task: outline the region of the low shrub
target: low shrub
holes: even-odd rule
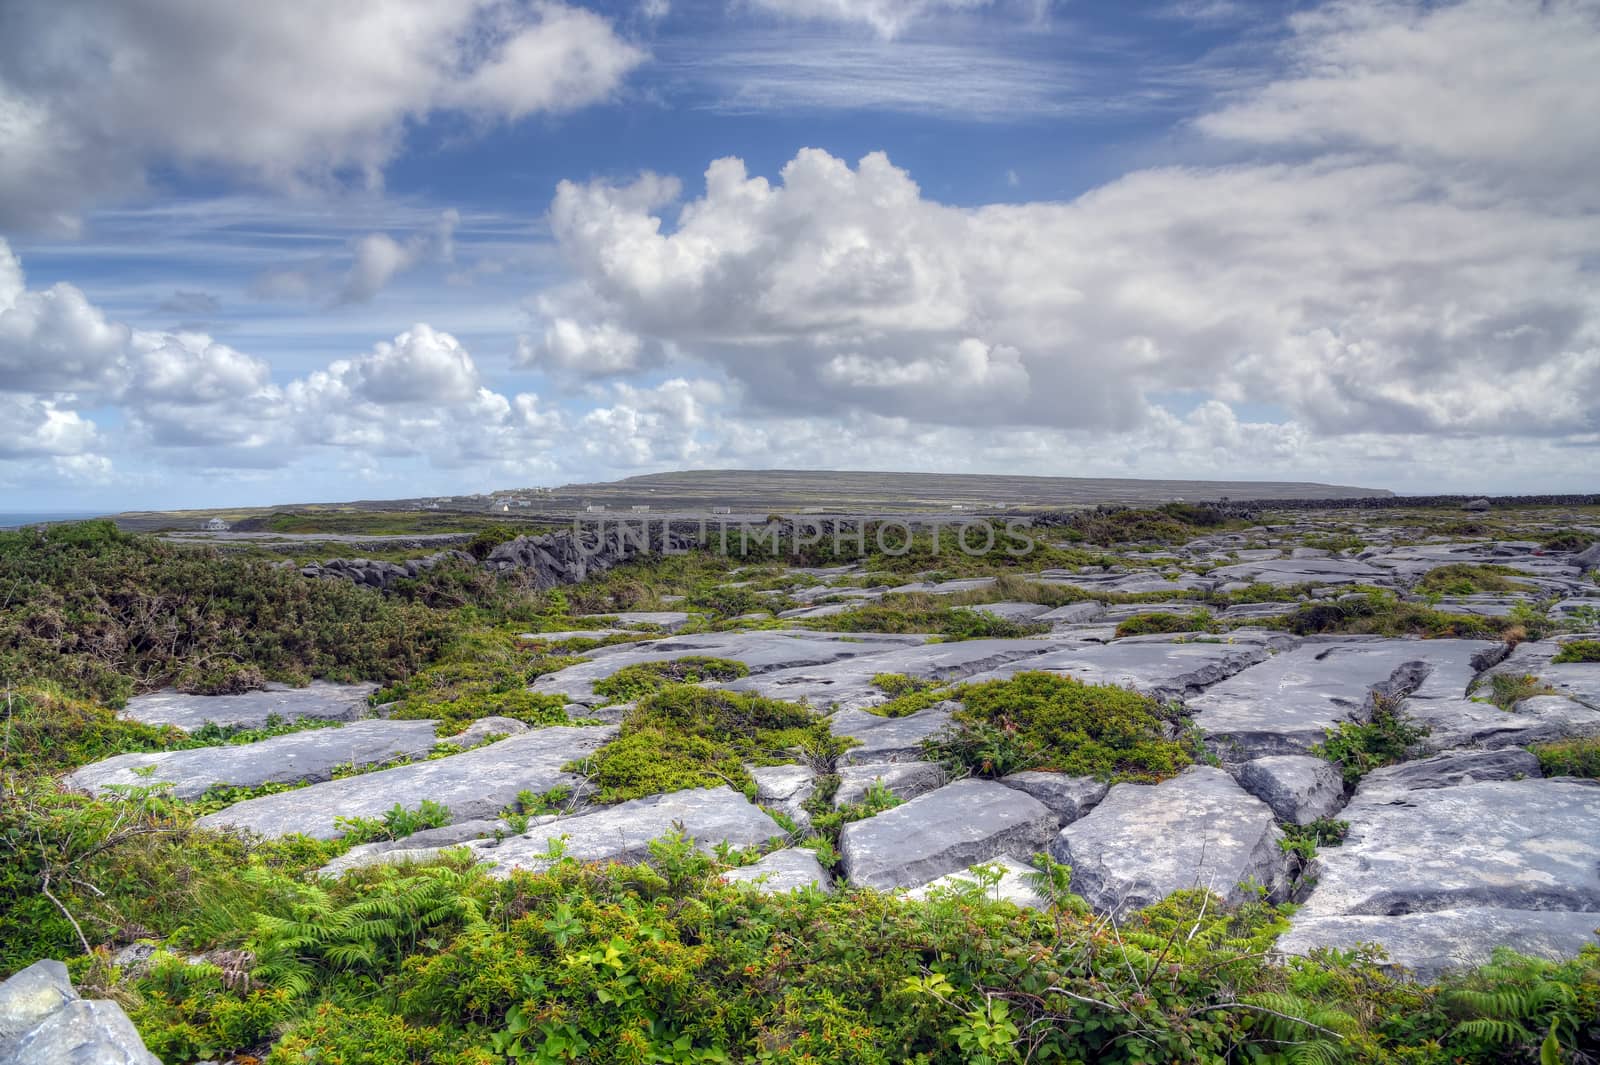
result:
[[[1537,677],[1531,674],[1494,674],[1489,677],[1489,701],[1504,710],[1510,711],[1522,700],[1538,696],[1556,694],[1556,690],[1544,683]]]
[[[1544,776],[1567,776],[1600,779],[1600,739],[1588,738],[1537,745],[1530,748],[1539,761]]]
[[[803,757],[827,760],[840,744],[830,735],[825,720],[803,705],[677,683],[643,697],[624,717],[617,737],[571,770],[587,774],[597,787],[597,802],[613,803],[658,793],[727,784],[743,789],[753,785],[744,764],[768,765],[789,763]]]
[[[1376,696],[1372,717],[1366,723],[1344,722],[1335,730],[1327,730],[1325,741],[1312,748],[1312,754],[1340,765],[1347,785],[1353,785],[1371,770],[1400,762],[1405,759],[1408,750],[1428,734],[1428,729],[1402,717],[1398,701]]]
[[[1115,631],[1116,637],[1185,632],[1206,632],[1215,631],[1215,620],[1208,610],[1198,609],[1182,615],[1166,612],[1157,612],[1137,614],[1119,623]]]
[[[1023,672],[1008,680],[963,686],[955,693],[962,705],[953,716],[953,727],[929,742],[929,755],[962,771],[993,778],[1024,769],[1048,770],[1117,781],[1154,782],[1174,775],[1194,760],[1189,744],[1169,738],[1179,715],[1150,697],[1123,687],[1088,685],[1072,678],[1044,672]]]
[[[627,666],[594,684],[594,691],[611,702],[633,701],[670,685],[728,681],[747,676],[750,670],[744,663],[734,660],[702,656],[685,657],[647,662]]]
[[[1419,593],[1458,596],[1484,593],[1529,591],[1530,587],[1526,582],[1512,579],[1520,574],[1518,570],[1498,565],[1479,565],[1459,563],[1436,567],[1424,575],[1415,586]]]
[[[1554,663],[1562,664],[1569,663],[1600,663],[1600,640],[1588,639],[1586,640],[1574,640],[1566,642],[1552,659]]]

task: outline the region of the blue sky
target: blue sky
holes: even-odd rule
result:
[[[1416,491],[1592,490],[1600,443],[1600,197],[1591,178],[1600,159],[1600,3],[1176,0],[1110,5],[1044,0],[662,0],[594,5],[492,0],[213,5],[194,0],[79,0],[0,12],[0,484],[5,510],[227,505],[458,493],[693,467],[829,467],[1082,475],[1323,480]]]

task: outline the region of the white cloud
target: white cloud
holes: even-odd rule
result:
[[[1291,16],[1287,75],[1200,121],[1201,128],[1214,135],[1273,145],[1295,144],[1380,149],[1406,159],[1432,164],[1475,166],[1478,173],[1582,195],[1594,205],[1594,173],[1600,166],[1600,138],[1595,135],[1595,116],[1600,110],[1600,4],[1592,0],[1554,0],[1536,5],[1516,0],[1469,0],[1439,5],[1393,0],[1342,0]]]
[[[757,410],[815,416],[845,408],[931,423],[1129,430],[1157,417],[1151,396],[1179,389],[1282,408],[1305,430],[1328,435],[1406,433],[1580,436],[1600,428],[1600,292],[1592,282],[1600,251],[1600,214],[1508,190],[1493,165],[1437,167],[1389,153],[1330,152],[1305,161],[1137,171],[1070,202],[956,208],[930,199],[882,154],[867,155],[855,168],[823,151],[805,149],[783,168],[778,183],[747,173],[740,159],[718,159],[707,168],[704,195],[678,205],[656,203],[659,188],[562,183],[551,209],[552,229],[599,309],[569,325],[579,335],[612,329],[676,348],[727,373]]]
[[[978,10],[990,6],[994,0],[751,0],[752,6],[789,18],[865,24],[887,39],[894,37],[915,22],[940,13]]]
[[[53,402],[22,394],[0,392],[0,460],[46,457],[59,458],[91,453],[104,445],[96,426],[73,411],[62,409]]]
[[[9,7],[0,46],[0,224],[7,227],[71,227],[76,210],[102,196],[139,191],[154,167],[219,169],[279,188],[351,174],[375,184],[404,139],[406,125],[443,110],[465,111],[493,121],[572,110],[607,98],[646,56],[596,14],[555,2],[515,3],[511,0],[398,0],[381,4],[292,0],[262,4],[216,4],[197,0],[72,0]]]

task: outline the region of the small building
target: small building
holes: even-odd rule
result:
[[[229,531],[230,527],[229,523],[218,517],[213,517],[203,524],[204,531],[217,532]]]
[[[605,504],[589,504],[584,507],[586,513],[604,513],[607,508]]]
[[[711,513],[714,515],[729,515],[732,511],[730,506],[715,506],[711,508]]]
[[[644,504],[640,505],[632,505],[629,509],[634,513],[644,513],[649,512],[651,508],[649,504]]]

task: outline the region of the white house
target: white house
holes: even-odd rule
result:
[[[224,531],[228,531],[230,527],[229,523],[218,517],[213,517],[204,523],[203,527],[205,531],[219,532]]]

